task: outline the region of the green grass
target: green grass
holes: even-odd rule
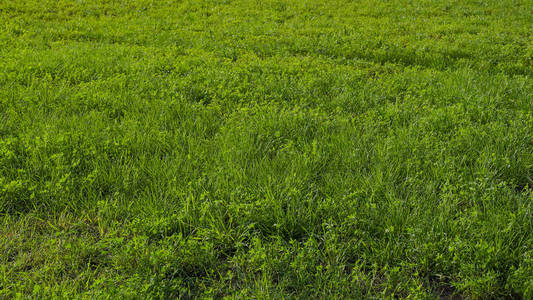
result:
[[[533,1],[520,1],[400,1],[146,0],[115,1],[111,0],[0,0],[0,297],[71,298],[205,298],[401,298],[432,299],[442,297],[531,299],[533,290]]]

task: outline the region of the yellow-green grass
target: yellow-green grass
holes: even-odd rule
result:
[[[532,298],[533,290],[533,1],[376,1],[128,0],[4,0],[0,4],[0,298],[174,298],[360,298]]]

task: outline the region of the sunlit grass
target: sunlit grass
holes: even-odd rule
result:
[[[433,298],[453,296],[473,298],[533,298],[533,135],[533,13],[532,1],[216,1],[103,1],[7,1],[0,2],[0,297],[165,298],[177,297],[300,298]]]

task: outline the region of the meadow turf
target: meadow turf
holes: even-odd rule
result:
[[[176,298],[355,298],[533,298],[533,1],[479,1],[217,0],[1,0],[0,9],[0,298]]]

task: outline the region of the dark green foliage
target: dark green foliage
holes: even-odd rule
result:
[[[533,280],[533,9],[533,1],[337,1],[173,0],[93,1],[9,0],[0,2],[0,298],[6,298],[284,298],[480,298],[533,298]]]

